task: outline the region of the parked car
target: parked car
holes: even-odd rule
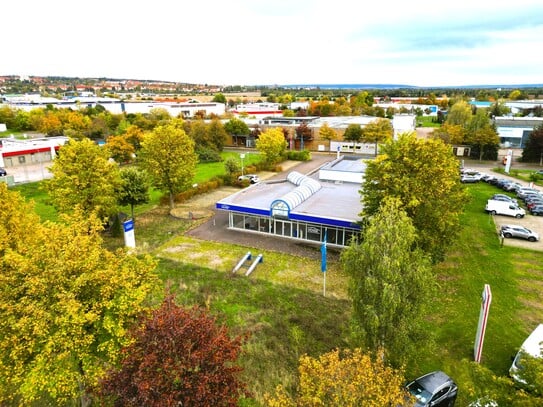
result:
[[[515,192],[520,188],[522,188],[522,186],[520,183],[516,182],[510,182],[503,185],[502,188],[503,189],[507,191],[515,191]]]
[[[501,235],[506,238],[520,238],[525,239],[531,242],[539,241],[539,234],[525,227],[518,225],[502,225],[500,229]]]
[[[543,204],[539,204],[529,207],[529,210],[532,215],[537,216],[543,216]]]
[[[517,204],[517,200],[514,198],[504,194],[495,194],[489,199],[494,200],[501,201],[510,202],[514,204]]]
[[[516,203],[506,202],[504,201],[488,200],[484,210],[491,215],[501,215],[510,216],[518,218],[523,218],[526,212],[524,209],[519,207]]]
[[[246,174],[238,177],[238,181],[242,181],[246,180],[250,182],[251,184],[255,184],[259,182],[260,182],[260,180],[258,176],[254,174]]]
[[[497,178],[493,175],[488,174],[484,174],[481,179],[481,180],[485,182],[490,183],[490,181],[495,179]]]
[[[523,188],[519,188],[516,192],[518,197],[522,199],[527,195],[530,194],[536,194],[540,193],[540,191],[532,188],[524,187]]]
[[[522,196],[521,200],[527,203],[527,202],[532,200],[543,199],[543,195],[542,195],[539,193],[533,193],[529,192],[531,193],[526,193]]]
[[[407,391],[417,399],[415,407],[446,406],[450,407],[454,406],[455,401],[457,397],[458,388],[456,384],[448,375],[441,371],[435,371],[424,375],[412,381],[406,385]]]
[[[0,167],[0,176],[7,176],[7,172],[4,168]]]
[[[461,182],[464,183],[475,183],[479,182],[480,178],[478,176],[474,175],[467,174],[463,174],[460,179]]]
[[[525,202],[527,208],[530,209],[534,206],[543,205],[543,198],[536,197],[532,197],[528,199]]]

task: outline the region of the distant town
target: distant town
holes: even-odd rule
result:
[[[90,94],[130,100],[144,100],[185,95],[196,96],[202,101],[210,100],[216,93],[233,94],[229,104],[244,102],[270,101],[275,96],[288,93],[298,98],[339,97],[365,91],[384,98],[393,97],[401,97],[422,98],[433,95],[438,97],[460,95],[482,101],[493,101],[510,98],[511,92],[516,91],[515,100],[543,99],[543,84],[533,85],[496,85],[456,87],[424,88],[406,85],[380,84],[350,84],[322,85],[316,84],[248,86],[238,85],[196,84],[155,80],[120,79],[110,78],[80,78],[76,77],[0,75],[0,95],[25,94],[37,94],[54,97],[67,97],[75,95]],[[239,94],[243,95],[250,100],[240,100]],[[264,100],[257,100],[260,96]]]

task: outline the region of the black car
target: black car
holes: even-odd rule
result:
[[[529,210],[532,215],[539,216],[543,216],[543,204],[539,204],[529,208]]]
[[[441,371],[435,371],[424,375],[414,380],[406,385],[408,392],[415,397],[416,401],[415,407],[450,407],[454,406],[458,391],[458,388],[456,384],[448,375]]]
[[[7,176],[7,172],[4,168],[0,167],[0,176]]]

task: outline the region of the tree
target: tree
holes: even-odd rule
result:
[[[196,169],[197,157],[194,151],[194,142],[185,132],[181,127],[183,123],[175,122],[162,126],[158,126],[151,132],[145,135],[140,154],[143,168],[147,170],[151,177],[156,187],[169,195],[169,205],[172,210],[174,207],[174,195],[190,187],[192,184]]]
[[[381,118],[373,121],[367,124],[362,130],[361,141],[375,143],[375,156],[378,152],[378,143],[381,142],[392,139],[394,131],[390,120]]]
[[[227,133],[234,137],[236,146],[237,144],[237,136],[245,136],[250,134],[250,129],[244,121],[237,118],[233,118],[226,122],[224,126]]]
[[[408,395],[403,389],[403,372],[387,366],[381,357],[374,358],[358,349],[340,351],[336,350],[323,354],[317,359],[305,355],[300,358],[299,367],[300,382],[297,393],[294,399],[288,395],[282,386],[278,387],[274,397],[267,396],[267,405],[271,407],[303,407],[308,406],[353,407],[361,406],[376,407],[403,405]]]
[[[421,250],[416,248],[416,232],[411,220],[403,209],[399,198],[384,198],[377,213],[372,216],[364,229],[362,242],[353,241],[342,253],[341,260],[344,270],[350,277],[349,293],[353,301],[354,310],[353,315],[357,333],[366,349],[372,353],[383,349],[383,356],[398,366],[417,355],[417,349],[425,348],[425,344],[431,344],[430,335],[421,327],[436,290],[435,280],[428,258]]]
[[[447,144],[454,145],[459,145],[464,143],[466,133],[466,129],[460,125],[454,125],[445,123],[441,127],[434,129],[433,133],[433,137],[440,139]]]
[[[466,128],[471,119],[472,114],[472,110],[470,106],[467,102],[463,101],[458,101],[451,107],[447,115],[446,122],[448,124],[455,125],[459,125]]]
[[[466,142],[475,147],[472,151],[474,150],[478,151],[479,160],[482,160],[486,152],[489,159],[497,159],[497,152],[499,145],[499,138],[497,132],[490,122],[486,109],[478,109],[475,114],[471,118],[467,126]]]
[[[347,141],[351,141],[353,142],[353,146],[362,139],[362,129],[360,125],[352,123],[348,125],[343,136],[343,139]]]
[[[133,125],[129,125],[126,129],[122,134],[126,139],[134,148],[135,152],[139,151],[141,147],[141,143],[144,137],[144,132],[137,126]]]
[[[130,143],[125,135],[119,135],[117,136],[110,136],[107,138],[106,145],[111,153],[111,157],[118,163],[127,163],[133,160],[135,152],[134,146]]]
[[[212,102],[217,103],[222,103],[226,104],[227,102],[225,95],[222,93],[216,93],[213,98],[212,101]]]
[[[224,126],[220,120],[214,117],[208,125],[207,130],[212,147],[219,151],[223,151],[227,138],[227,133]]]
[[[53,178],[46,181],[45,185],[54,206],[62,213],[72,213],[76,207],[85,214],[96,213],[99,218],[103,220],[115,213],[117,206],[117,198],[116,193],[120,183],[119,171],[117,165],[109,160],[109,150],[99,146],[89,139],[85,138],[80,141],[72,139],[59,150],[59,154],[50,168]]]
[[[263,156],[265,162],[269,165],[273,165],[280,161],[281,158],[286,151],[287,145],[284,134],[281,128],[270,128],[260,134],[259,138],[256,141],[256,148]]]
[[[319,138],[325,140],[326,140],[330,143],[332,140],[336,140],[338,137],[337,133],[332,128],[331,129],[327,123],[325,123],[320,127],[319,132]]]
[[[176,305],[173,296],[169,295],[158,309],[152,312],[149,318],[145,319],[132,334],[134,342],[124,349],[120,368],[109,373],[108,377],[101,382],[101,395],[114,398],[114,405],[123,406],[237,406],[240,395],[245,394],[245,385],[237,378],[242,369],[235,364],[241,349],[242,337],[230,338],[226,327],[217,325],[216,319],[208,315],[207,310],[195,308],[185,309]]]
[[[122,169],[121,170],[120,175],[122,181],[119,192],[119,201],[120,205],[130,205],[131,209],[131,216],[134,220],[134,206],[140,204],[149,202],[149,193],[150,183],[147,174],[143,171],[135,167],[127,167]]]
[[[88,405],[89,398],[84,388],[94,385],[105,372],[105,367],[116,362],[120,350],[128,341],[126,331],[143,308],[148,295],[158,287],[158,277],[154,274],[155,262],[148,256],[137,257],[124,250],[113,252],[103,247],[101,235],[101,222],[94,216],[78,212],[56,224],[40,222],[32,207],[18,193],[8,191],[5,184],[0,184],[0,272],[2,277],[0,284],[0,404],[7,402],[14,405],[66,405],[78,397],[82,406]],[[45,398],[49,403],[40,402]]]
[[[300,150],[304,150],[304,141],[308,140],[312,140],[312,131],[309,127],[305,121],[295,128],[296,137],[300,139]]]
[[[362,191],[364,207],[363,216],[371,216],[377,212],[383,199],[387,197],[398,197],[402,203],[402,207],[411,219],[417,232],[417,245],[430,254],[434,262],[440,260],[458,232],[460,215],[467,198],[467,193],[461,184],[458,177],[459,163],[453,155],[450,147],[438,139],[418,139],[414,133],[405,133],[399,135],[397,140],[387,142],[381,146],[381,154],[374,160],[368,161]]]
[[[493,117],[504,116],[510,113],[511,109],[504,104],[506,103],[497,101],[496,102],[492,104],[489,110],[489,112]]]
[[[357,94],[351,97],[350,102],[353,115],[359,115],[363,113],[367,108],[373,106],[373,96],[366,91],[362,91]]]
[[[529,135],[528,139],[524,147],[522,154],[522,162],[539,162],[543,156],[543,124],[541,124],[533,129],[533,130]]]

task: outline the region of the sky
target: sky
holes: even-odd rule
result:
[[[3,2],[1,27],[3,38],[0,54],[0,75],[94,77],[167,81],[228,86],[315,84],[396,84],[427,87],[454,86],[543,84],[543,0],[461,0],[445,2],[421,0],[414,1],[296,0],[103,0],[84,1],[64,0],[17,0]]]

